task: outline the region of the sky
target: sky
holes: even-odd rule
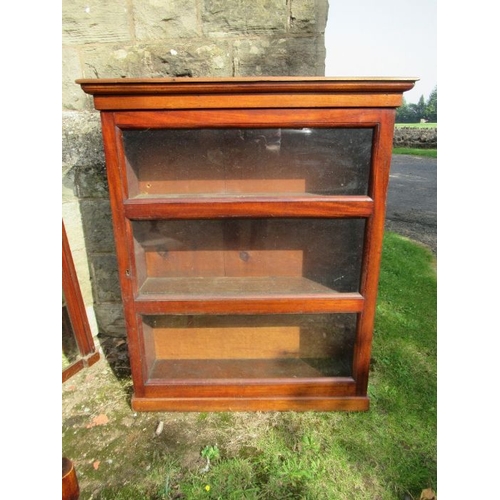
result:
[[[422,95],[427,99],[437,83],[437,0],[329,0],[329,9],[327,26],[325,31],[326,63],[325,76],[360,76],[415,77],[420,78],[414,88],[403,95],[407,103],[416,103]]]

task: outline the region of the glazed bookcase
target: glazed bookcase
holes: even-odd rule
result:
[[[93,96],[95,109],[100,110],[119,271],[134,390],[132,408],[142,411],[367,410],[369,406],[367,390],[395,115],[404,91],[411,89],[416,79],[394,78],[275,78],[182,79],[178,78],[77,80],[85,92]]]

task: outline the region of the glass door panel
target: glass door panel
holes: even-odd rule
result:
[[[356,329],[356,314],[318,314],[316,315],[220,316],[172,315],[142,316],[142,324],[149,378],[174,379],[267,378],[350,377]]]
[[[298,129],[276,128],[265,129],[123,130],[123,136],[127,169],[129,197],[209,195],[268,194],[366,195],[368,191],[373,133],[372,128],[304,128]]]
[[[141,294],[168,294],[194,296],[201,294],[239,295],[252,294],[303,294],[334,292],[359,292],[361,262],[365,223],[364,219],[274,219],[241,219],[142,221],[132,222],[134,236],[138,285]]]

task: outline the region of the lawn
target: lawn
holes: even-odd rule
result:
[[[437,128],[437,123],[396,123],[395,126],[397,128]]]
[[[436,327],[437,287],[434,255],[425,248],[393,233],[385,233],[369,387],[371,406],[368,412],[310,412],[134,413],[129,407],[130,380],[112,378],[106,365],[95,365],[63,385],[63,453],[74,461],[79,477],[81,492],[80,500],[252,499],[361,500],[387,500],[418,499],[423,489],[430,488],[437,493],[437,350]],[[162,422],[162,431],[157,434],[158,422]],[[103,377],[109,377],[111,383],[107,387]]]
[[[393,154],[407,155],[422,156],[422,157],[435,158],[437,159],[437,149],[433,149],[411,148],[398,147],[393,149]]]

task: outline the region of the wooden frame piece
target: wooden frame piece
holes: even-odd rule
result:
[[[73,335],[79,354],[78,358],[62,371],[62,382],[64,382],[82,369],[90,366],[99,360],[100,356],[95,347],[92,335],[78,281],[64,223],[64,220],[62,223],[62,288],[64,297],[63,312],[63,335]]]

